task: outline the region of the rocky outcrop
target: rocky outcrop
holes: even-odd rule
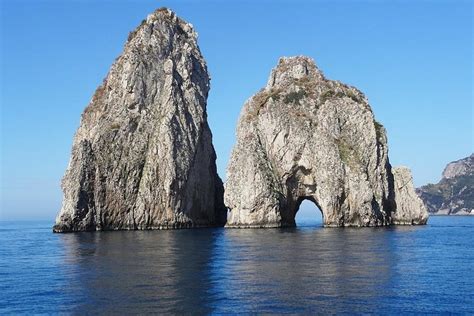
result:
[[[428,216],[426,209],[421,199],[416,194],[410,169],[406,167],[397,167],[392,169],[394,180],[394,194],[396,207],[394,212],[392,212],[392,223],[401,225],[406,224],[415,224],[426,223]]]
[[[212,136],[207,122],[206,105],[209,88],[209,77],[205,63],[197,44],[197,35],[192,26],[181,19],[168,9],[159,9],[147,17],[136,30],[130,33],[122,54],[114,63],[103,83],[96,91],[90,103],[85,110],[74,139],[71,159],[62,183],[64,194],[63,204],[53,230],[58,232],[94,230],[141,229],[158,229],[211,226],[223,226],[226,219],[226,210],[222,202],[223,186],[217,174],[215,162],[216,156],[212,144]]]
[[[237,131],[237,143],[233,151],[228,169],[228,180],[225,187],[225,202],[230,210],[226,227],[282,227],[295,225],[295,214],[304,198],[312,201],[322,210],[324,226],[378,226],[394,224],[425,224],[427,219],[426,210],[414,193],[410,176],[406,169],[393,173],[389,163],[386,133],[382,125],[376,121],[366,98],[361,92],[354,88],[336,81],[327,80],[311,59],[306,57],[280,58],[279,64],[273,70],[266,86],[246,102],[240,116]]]
[[[474,154],[469,155],[471,156],[449,163],[442,173],[442,178],[437,184],[428,184],[417,189],[417,193],[427,206],[429,212],[433,214],[444,215],[474,215]]]

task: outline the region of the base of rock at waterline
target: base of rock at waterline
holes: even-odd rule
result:
[[[88,228],[72,227],[60,227],[56,224],[53,228],[53,233],[66,233],[85,232],[108,231],[136,231],[159,230],[168,230],[191,229],[214,228],[220,228],[224,226],[222,224],[206,225],[200,225],[189,223],[179,223],[181,224],[160,225],[156,226],[144,227],[95,227]]]
[[[382,227],[405,226],[409,226],[426,225],[427,221],[421,223],[411,222],[400,222],[396,222],[380,224],[369,224],[365,225],[357,224],[353,224],[347,223],[339,225],[335,224],[322,224],[321,227],[328,228],[353,228],[376,227]],[[293,228],[299,226],[295,224],[281,224],[275,223],[273,224],[244,224],[240,225],[232,224],[229,225],[227,224],[223,227],[231,229],[247,229],[270,228]]]

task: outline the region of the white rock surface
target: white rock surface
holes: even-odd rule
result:
[[[395,224],[425,224],[428,218],[428,212],[423,202],[415,192],[415,189],[413,185],[413,181],[410,169],[406,167],[397,167],[392,169],[394,178],[394,180],[396,211],[392,215],[392,222]]]
[[[168,9],[159,9],[147,17],[137,29],[130,33],[122,54],[118,57],[82,115],[81,122],[74,139],[71,159],[62,183],[64,194],[62,209],[57,217],[54,231],[59,232],[91,230],[142,229],[157,229],[212,226],[223,226],[226,218],[226,210],[223,204],[223,185],[217,174],[215,162],[216,157],[212,142],[212,136],[207,122],[206,105],[209,88],[209,77],[206,65],[197,45],[197,35],[192,26],[181,19]]]
[[[388,160],[386,132],[382,125],[376,122],[367,100],[361,91],[336,81],[327,80],[311,58],[299,57],[281,58],[277,66],[272,71],[266,87],[247,101],[241,113],[237,129],[237,143],[234,148],[228,168],[228,180],[225,186],[225,202],[230,211],[226,227],[282,227],[295,225],[295,215],[302,200],[307,199],[313,201],[323,213],[324,225],[333,227],[348,226],[379,226],[392,224],[392,214],[398,213],[396,224],[425,224],[425,208],[419,208],[418,200],[412,200],[412,186],[397,192],[394,188],[392,170]],[[409,195],[396,198],[403,202],[403,207],[397,213],[395,193]]]

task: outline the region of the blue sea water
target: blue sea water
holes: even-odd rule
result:
[[[363,313],[392,314],[423,313],[430,314],[447,313],[474,314],[474,251],[473,247],[474,217],[431,217],[428,226],[354,229],[325,228],[304,225],[293,229],[207,229],[168,231],[143,231],[52,234],[50,222],[0,222],[0,314],[53,314],[57,313],[86,314],[106,313],[113,314],[164,313],[180,314],[271,313],[322,314]]]

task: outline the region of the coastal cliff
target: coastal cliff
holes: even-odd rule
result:
[[[444,169],[441,180],[435,184],[428,184],[417,189],[417,193],[423,201],[431,214],[442,215],[474,215],[474,154],[469,155],[471,156],[449,163]]]
[[[223,204],[223,184],[216,171],[216,156],[212,143],[212,136],[207,122],[206,105],[210,84],[206,64],[197,45],[197,35],[192,25],[179,18],[172,11],[162,8],[149,15],[129,36],[122,54],[118,57],[82,115],[80,125],[75,135],[70,162],[62,182],[64,197],[62,207],[56,219],[55,232],[94,230],[147,229],[168,229],[194,227],[223,226],[226,220],[226,210]]]

